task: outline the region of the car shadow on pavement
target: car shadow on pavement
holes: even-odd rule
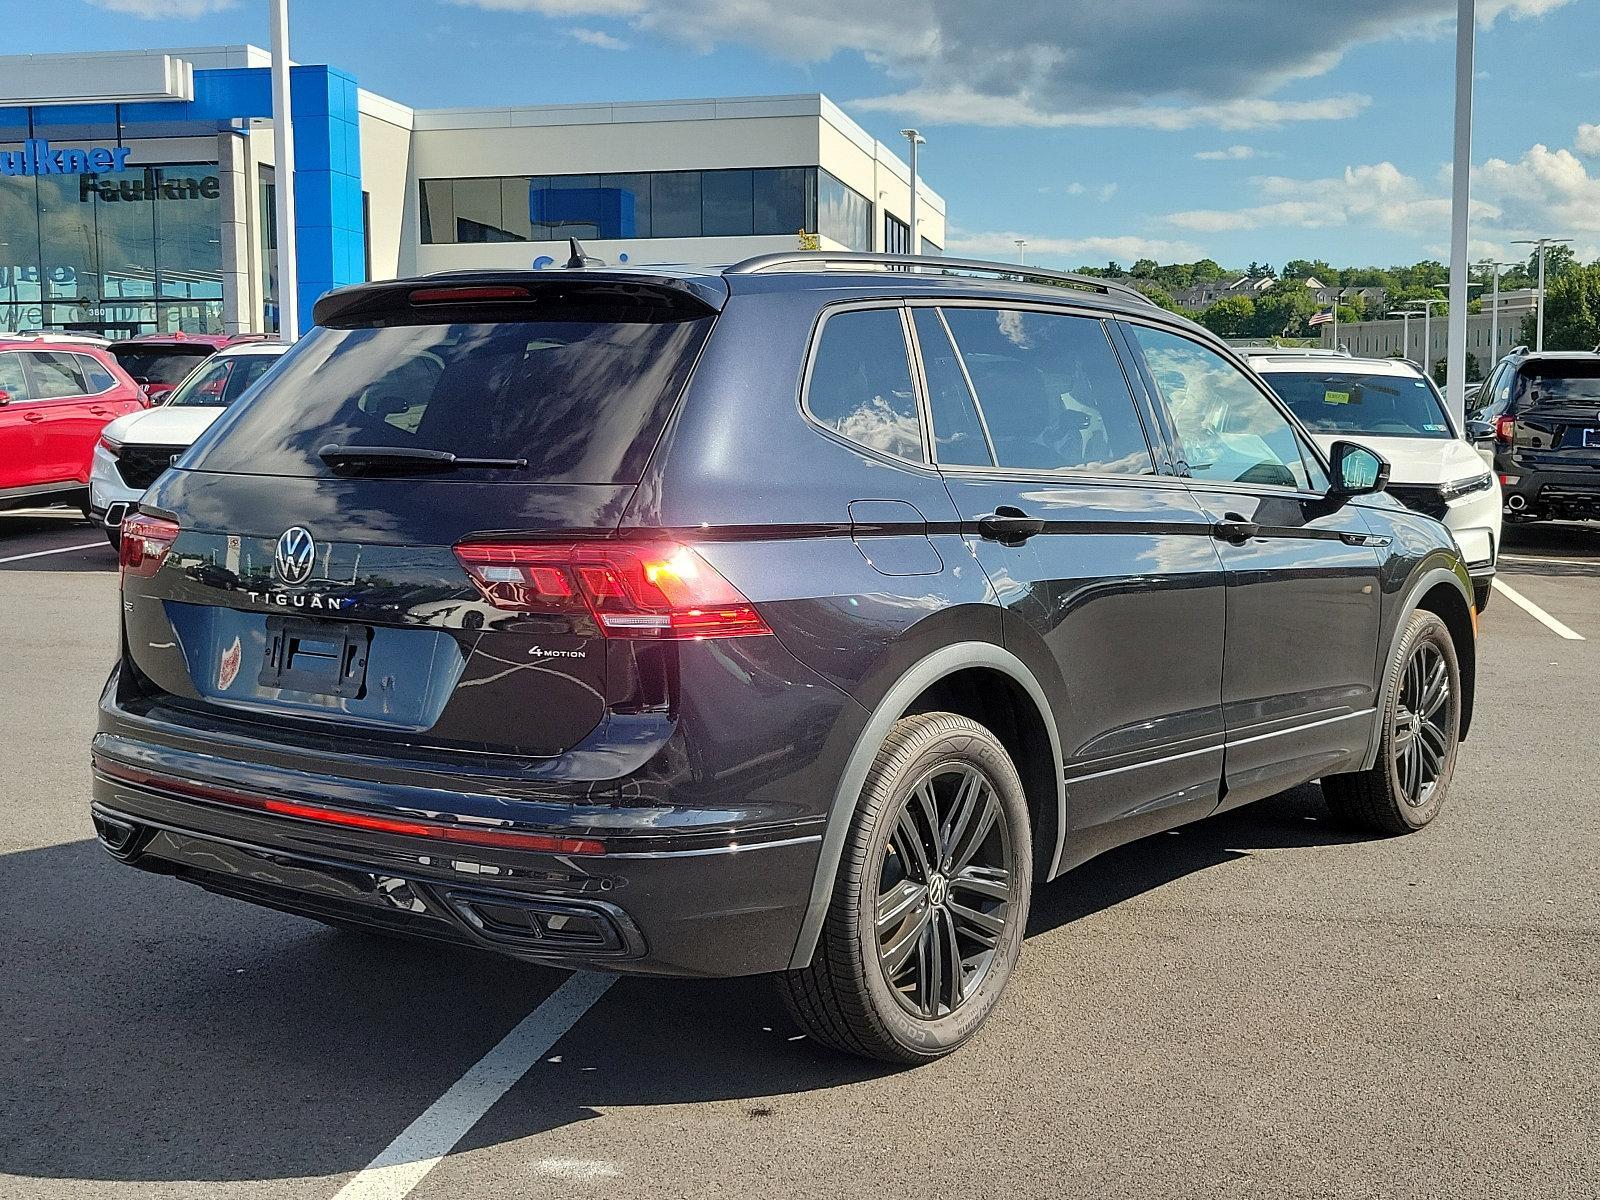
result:
[[[0,1045],[0,1174],[37,1178],[160,1182],[287,1179],[338,1175],[360,1169],[565,978],[563,973],[446,945],[394,941],[350,933],[213,896],[175,880],[129,871],[88,840],[0,856],[0,996],[9,1037]],[[771,979],[689,980],[635,978],[621,980],[533,1072],[467,1136],[461,1147],[492,1146],[592,1118],[605,1108],[730,1102],[753,1120],[780,1111],[787,1097],[887,1076],[896,1069],[838,1055],[805,1040],[786,1022]],[[1039,891],[1030,934],[1058,926],[1257,848],[1326,844],[1345,839],[1323,820],[1316,789],[1310,787],[1111,853]]]

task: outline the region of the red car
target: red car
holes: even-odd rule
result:
[[[112,419],[145,407],[148,401],[140,387],[109,351],[93,345],[31,338],[0,338],[0,509],[43,503],[74,502],[85,505],[92,452],[103,427]]]
[[[189,333],[179,332],[143,335],[111,344],[110,349],[126,371],[144,390],[153,404],[161,403],[203,362],[219,349],[244,342],[265,340],[272,334],[246,334],[230,335]]]

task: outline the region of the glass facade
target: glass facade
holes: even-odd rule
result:
[[[721,170],[424,180],[420,183],[422,243],[557,241],[572,237],[590,240],[799,234],[802,230],[819,232],[857,249],[870,249],[871,211],[869,202],[826,172],[808,166]]]
[[[222,327],[222,290],[220,181],[215,162],[138,167],[95,174],[0,177],[0,329],[90,328],[112,335],[160,331],[219,331]]]

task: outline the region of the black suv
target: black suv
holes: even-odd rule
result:
[[[127,863],[327,922],[444,938],[557,965],[707,977],[778,972],[793,1013],[816,1039],[855,1053],[914,1063],[946,1053],[975,1033],[1017,964],[1033,887],[1116,845],[1319,779],[1336,815],[1393,834],[1425,826],[1441,808],[1472,709],[1475,637],[1470,579],[1444,527],[1383,496],[1386,464],[1347,442],[1328,458],[1222,342],[1117,285],[985,263],[818,253],[755,258],[724,270],[612,269],[461,273],[348,287],[316,304],[317,328],[159,480],[123,529],[123,655],[105,690],[93,749],[94,819],[106,848]]]
[[[1543,518],[1600,519],[1600,352],[1531,351],[1521,346],[1502,359],[1474,398],[1469,398],[1469,430],[1481,444],[1494,444],[1494,468],[1501,482],[1505,506],[1515,519],[1532,520]]]

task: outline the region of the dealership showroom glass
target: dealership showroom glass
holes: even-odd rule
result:
[[[369,279],[464,268],[545,266],[564,259],[569,236],[608,262],[722,261],[795,248],[800,231],[815,234],[822,250],[910,250],[910,170],[820,94],[665,102],[421,110],[375,95],[333,65],[299,65],[292,73],[296,186],[296,260],[301,312],[329,289]],[[255,46],[0,57],[0,330],[84,330],[113,336],[154,332],[251,332],[276,329],[275,213],[269,55]],[[918,249],[938,254],[945,240],[944,201],[925,185],[918,185]]]

